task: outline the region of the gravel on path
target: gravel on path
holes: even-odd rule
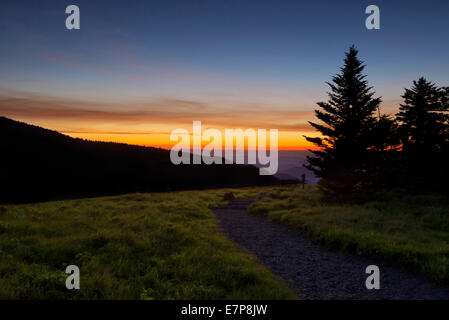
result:
[[[234,242],[258,258],[260,262],[280,278],[302,298],[307,299],[397,299],[405,300],[414,299],[449,299],[449,287],[433,283],[423,275],[409,271],[399,266],[388,263],[377,258],[373,259],[336,251],[331,251],[320,245],[315,244],[300,232],[270,221],[265,217],[247,213],[247,208],[255,199],[238,199],[216,208],[214,212],[224,233]],[[368,265],[377,265],[380,270],[380,289],[367,289],[365,283],[368,276],[365,272]]]

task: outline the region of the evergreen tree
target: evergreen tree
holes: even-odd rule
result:
[[[446,111],[449,107],[449,87],[443,87],[440,89],[442,96],[441,101],[443,104],[444,111],[445,109]]]
[[[447,139],[447,114],[444,112],[449,110],[449,106],[447,102],[447,88],[438,88],[433,82],[427,81],[423,76],[416,81],[413,81],[413,85],[411,89],[405,89],[405,92],[402,96],[404,103],[400,105],[400,111],[397,115],[397,119],[400,123],[400,131],[404,152],[409,153],[413,153],[416,157],[416,153],[440,151]]]
[[[322,134],[323,138],[311,137],[305,138],[322,149],[313,152],[314,156],[308,158],[308,164],[304,166],[312,171],[320,178],[320,188],[329,196],[346,196],[351,195],[362,187],[368,171],[369,162],[368,158],[374,143],[372,136],[372,129],[376,123],[375,113],[382,99],[373,97],[372,87],[369,87],[365,76],[362,72],[365,66],[357,57],[358,52],[353,45],[346,54],[344,65],[341,69],[341,73],[334,76],[331,83],[327,83],[332,91],[328,93],[329,98],[328,102],[319,102],[318,106],[322,109],[315,110],[315,115],[322,123],[308,122]]]
[[[367,172],[364,181],[364,186],[367,191],[372,191],[399,186],[400,180],[399,170],[401,159],[400,146],[401,148],[400,138],[398,131],[399,126],[396,120],[387,115],[379,115],[371,130],[372,147],[369,148],[369,163]]]
[[[373,146],[370,150],[378,152],[383,152],[391,150],[398,150],[400,147],[400,138],[398,132],[399,127],[397,121],[388,115],[379,115],[371,130]]]
[[[396,115],[400,125],[399,131],[403,148],[403,184],[407,186],[416,188],[421,191],[430,190],[438,190],[447,189],[446,183],[447,178],[445,175],[448,157],[449,134],[448,117],[447,111],[449,110],[449,90],[446,88],[439,88],[432,82],[422,77],[415,81],[413,81],[413,85],[410,89],[406,89],[403,95],[404,103],[400,105],[400,112]]]
[[[441,105],[442,103],[441,109],[442,109],[441,113],[445,115],[443,122],[444,125],[443,136],[444,134],[442,148],[448,159],[449,159],[449,87],[443,87],[440,89],[441,99]]]

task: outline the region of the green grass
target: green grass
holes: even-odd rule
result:
[[[292,226],[308,233],[314,241],[325,244],[333,249],[344,250],[367,256],[380,256],[423,271],[438,281],[449,283],[449,201],[441,196],[433,195],[410,196],[400,192],[385,193],[377,195],[380,200],[358,205],[330,203],[323,199],[315,186],[308,186],[303,190],[297,186],[272,187],[262,199],[252,204],[249,209],[251,213],[267,215],[271,220]]]
[[[211,209],[220,203],[224,193],[231,189],[147,194],[133,194],[109,197],[19,205],[0,206],[0,299],[290,299],[296,297],[268,271],[257,263],[255,259],[241,251],[221,234]],[[79,266],[81,290],[66,290],[65,285],[65,267],[72,264]],[[262,192],[260,188],[233,190],[238,197],[251,196]]]

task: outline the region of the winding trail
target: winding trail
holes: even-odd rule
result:
[[[433,283],[420,274],[412,273],[402,268],[378,259],[372,259],[340,252],[330,251],[323,247],[313,243],[305,236],[299,232],[269,221],[266,217],[248,214],[246,209],[254,199],[237,199],[228,204],[217,207],[214,212],[224,233],[233,241],[258,258],[260,262],[278,276],[301,297],[307,299],[449,299],[449,287],[444,286]],[[365,272],[367,265],[377,265],[380,270],[380,290],[368,290],[365,286],[365,281],[368,276]]]

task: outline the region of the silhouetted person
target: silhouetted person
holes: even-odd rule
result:
[[[303,174],[302,173],[300,182],[302,186],[302,190],[303,189],[305,188],[306,180],[306,176],[307,175]]]

